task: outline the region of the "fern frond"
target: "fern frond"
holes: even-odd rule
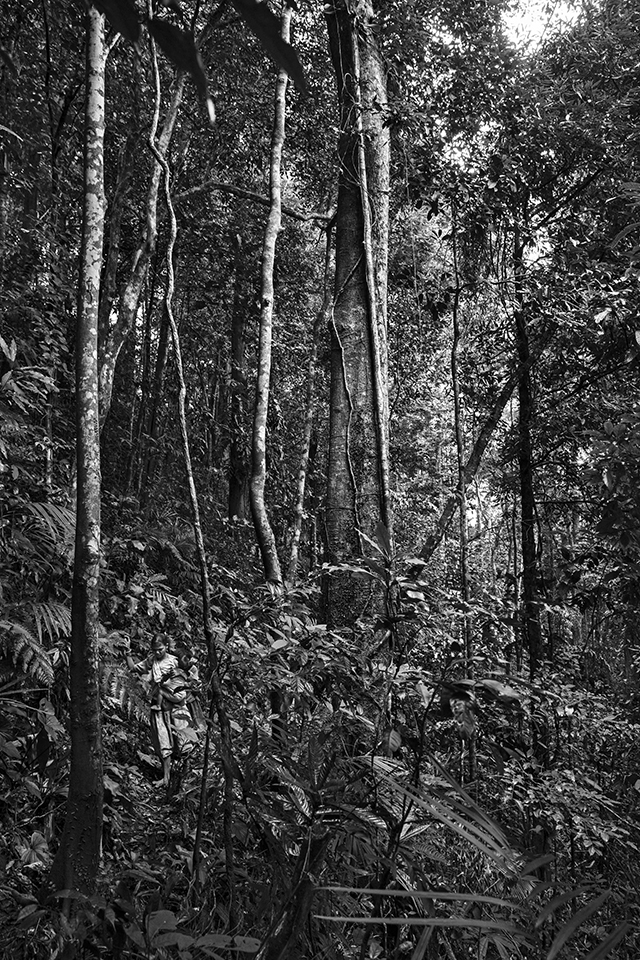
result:
[[[16,667],[39,683],[48,686],[52,684],[54,677],[52,665],[43,646],[33,634],[22,624],[6,620],[0,620],[0,654],[11,660]]]
[[[103,699],[110,701],[113,706],[126,715],[135,719],[140,722],[147,722],[148,705],[141,692],[139,684],[129,673],[123,671],[121,667],[116,667],[112,664],[104,664],[102,669],[101,680],[103,692]]]

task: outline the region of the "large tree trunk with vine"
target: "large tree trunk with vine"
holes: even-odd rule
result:
[[[57,889],[72,889],[88,892],[93,889],[100,861],[103,806],[103,785],[98,656],[100,551],[100,453],[98,391],[98,311],[104,228],[104,203],[105,49],[104,18],[93,6],[87,10],[87,84],[85,116],[84,201],[76,345],[77,504],[72,606],[72,624],[70,670],[70,714],[71,760],[66,820],[59,848],[52,867],[51,879]]]
[[[270,205],[264,239],[261,270],[260,323],[255,409],[252,442],[252,469],[250,483],[250,501],[254,526],[267,582],[280,586],[282,582],[282,575],[274,533],[267,513],[264,494],[267,473],[266,452],[267,447],[266,434],[271,372],[274,293],[274,283],[273,276],[276,240],[281,227],[281,161],[285,135],[286,97],[288,78],[287,72],[280,68],[276,83],[270,165]],[[286,1],[283,5],[281,33],[283,40],[288,43],[290,31],[291,8]]]
[[[326,16],[340,104],[340,129],[339,150],[340,172],[336,226],[336,259],[334,305],[331,321],[331,378],[329,468],[326,514],[326,531],[329,559],[333,563],[347,562],[365,550],[362,534],[374,539],[381,523],[391,531],[391,511],[389,491],[386,302],[388,246],[389,138],[385,69],[373,30],[374,12],[371,1],[356,3],[355,18],[344,0],[338,0]],[[356,576],[335,574],[325,583],[325,612],[327,621],[334,626],[354,623],[368,601]]]

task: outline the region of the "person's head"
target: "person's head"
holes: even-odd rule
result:
[[[152,644],[152,653],[155,658],[159,660],[163,658],[168,651],[168,638],[161,634],[157,634],[154,638]]]
[[[187,674],[189,670],[193,661],[193,659],[188,652],[181,651],[178,655],[178,662],[181,670],[182,670]]]

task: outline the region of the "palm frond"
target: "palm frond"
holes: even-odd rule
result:
[[[484,856],[493,861],[501,871],[510,876],[517,876],[522,865],[520,854],[512,848],[502,830],[441,767],[441,772],[446,775],[447,792],[439,790],[439,796],[434,789],[429,790],[410,784],[403,784],[400,777],[389,768],[388,758],[374,758],[373,766],[387,789],[420,809],[461,837]]]
[[[73,544],[75,533],[75,510],[50,502],[43,503],[29,503],[21,506],[21,510],[31,518],[31,524],[47,531],[51,539],[66,548]]]

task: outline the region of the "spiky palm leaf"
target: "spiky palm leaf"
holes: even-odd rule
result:
[[[21,526],[22,536],[28,539],[35,556],[39,557],[45,564],[50,561],[52,555],[68,559],[72,556],[75,532],[75,512],[69,508],[53,503],[46,502],[23,504],[20,509],[25,518]]]
[[[29,525],[47,531],[51,539],[67,548],[73,545],[75,533],[75,512],[70,508],[50,502],[43,503],[30,503],[22,505],[21,510],[29,517]]]

